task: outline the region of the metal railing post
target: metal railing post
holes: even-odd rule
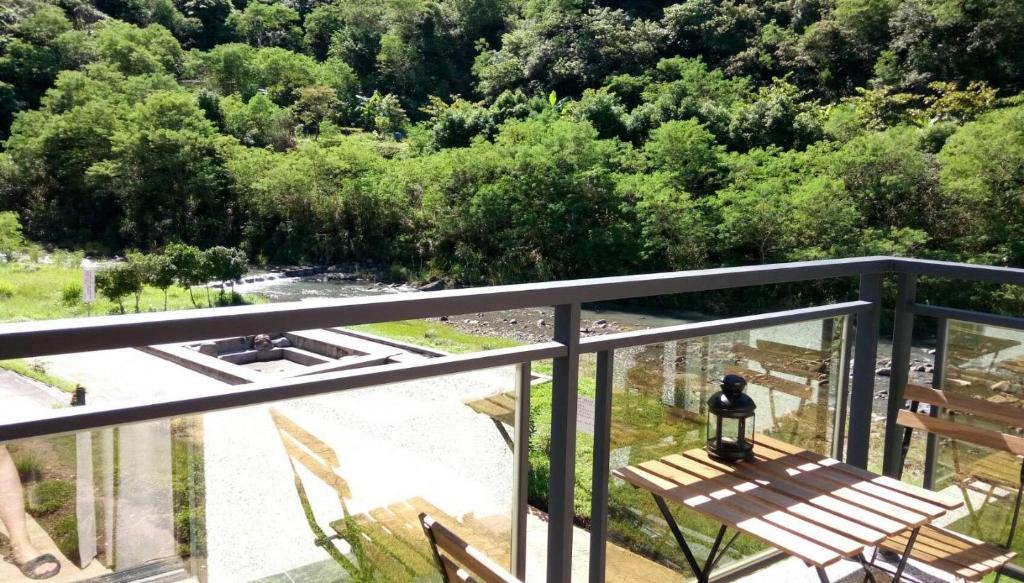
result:
[[[608,529],[608,505],[613,381],[614,377],[614,352],[610,350],[597,353],[596,391],[595,402],[592,489],[589,579],[591,583],[604,583],[606,568],[606,549]]]
[[[882,274],[865,274],[860,277],[859,299],[873,303],[873,309],[857,314],[854,362],[850,406],[846,463],[863,468],[867,467],[872,415],[875,370],[881,311]]]
[[[932,389],[943,390],[947,353],[948,331],[948,318],[939,318],[937,324],[937,334],[932,383]],[[928,431],[926,439],[926,450],[923,481],[923,487],[929,489],[934,488],[938,454],[938,436],[934,433]],[[940,408],[932,404],[929,408],[929,416],[938,417],[940,413]]]
[[[901,463],[901,432],[896,424],[896,416],[904,404],[903,399],[904,389],[909,379],[910,358],[912,341],[914,315],[912,309],[915,302],[917,277],[911,273],[901,273],[898,277],[898,286],[895,306],[890,379],[885,427],[883,471],[887,476],[894,477],[899,476]]]
[[[559,305],[555,307],[554,340],[567,346],[567,355],[553,358],[552,391],[552,417],[550,451],[549,497],[548,502],[549,518],[548,533],[547,582],[552,583],[571,581],[574,500],[579,348],[580,303]]]
[[[528,506],[529,461],[531,381],[531,363],[527,362],[516,366],[516,406],[514,418],[514,428],[513,489],[514,495],[513,506],[511,568],[514,575],[520,579],[525,579],[526,575],[527,539],[526,541]]]

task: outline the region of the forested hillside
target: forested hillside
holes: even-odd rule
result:
[[[200,245],[241,245],[255,261],[327,263],[371,259],[417,275],[436,275],[461,283],[511,282],[890,252],[1024,267],[1024,3],[1019,0],[687,0],[683,2],[546,0],[4,0],[0,17],[0,210],[17,210],[32,240],[97,252],[159,248],[173,240]]]

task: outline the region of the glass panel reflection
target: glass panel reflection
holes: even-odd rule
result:
[[[1018,490],[1021,486],[1022,462],[1021,456],[980,446],[968,441],[940,438],[935,483],[937,489],[962,498],[965,502],[964,509],[950,518],[947,527],[992,543],[1007,544]],[[970,397],[1006,408],[1024,408],[1024,332],[1010,329],[949,320],[946,347],[946,364],[943,370],[943,391]],[[943,411],[942,415],[956,421],[1012,435],[1024,435],[1024,428],[1001,424],[980,416]],[[1019,553],[1014,562],[1024,566],[1024,538],[1018,532],[1011,547]],[[915,441],[920,443],[924,437],[915,433]]]
[[[0,500],[9,510],[1,514],[0,551],[9,556],[19,539],[15,529],[20,515],[34,547],[30,554],[51,553],[61,562],[61,580],[78,581],[115,573],[122,582],[160,576],[162,581],[404,581],[440,579],[417,515],[425,511],[502,565],[511,564],[512,456],[508,436],[514,434],[514,418],[504,414],[515,407],[514,369],[504,368],[168,420],[5,444],[2,451],[10,453],[6,470],[0,452]],[[1,563],[0,582],[25,580],[14,564]]]
[[[746,392],[756,403],[755,431],[827,455],[832,454],[836,407],[844,373],[841,365],[843,317],[618,350],[615,354],[610,465],[612,470],[705,445],[708,398],[718,390],[718,380],[725,374],[738,374],[748,381]],[[651,496],[612,476],[609,497],[609,539],[606,578],[617,581],[683,580],[693,576]],[[715,521],[670,503],[673,513],[702,563],[721,525]],[[739,536],[716,569],[751,557],[768,547],[756,539]],[[581,458],[576,461],[589,467],[586,436],[581,435]]]

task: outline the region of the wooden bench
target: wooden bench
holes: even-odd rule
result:
[[[1001,568],[1015,557],[1015,553],[1008,550],[1012,544],[1017,527],[1024,490],[1024,438],[956,421],[952,412],[969,415],[1003,426],[1024,427],[1024,409],[994,403],[980,399],[911,384],[904,389],[904,398],[911,402],[911,408],[900,410],[896,422],[911,431],[917,429],[955,440],[960,440],[995,450],[1005,458],[1021,464],[1009,535],[1005,546],[991,544],[939,527],[929,525],[922,529],[910,554],[913,559],[950,573],[965,580],[976,581]],[[906,547],[906,537],[892,537],[883,542],[880,548],[900,554]],[[915,412],[919,403],[950,412],[949,419]],[[907,450],[903,449],[901,464],[905,461]]]
[[[480,581],[484,583],[521,583],[517,579],[485,555],[464,541],[454,533],[426,513],[422,513],[418,517],[429,542],[438,568],[445,583]]]

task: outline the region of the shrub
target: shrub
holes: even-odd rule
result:
[[[21,483],[33,482],[39,480],[42,475],[42,463],[35,457],[28,456],[16,460],[15,464]]]
[[[74,306],[81,302],[83,290],[80,282],[69,282],[62,288],[61,297],[62,303],[66,306]]]
[[[45,480],[37,484],[30,501],[29,510],[35,516],[49,514],[73,503],[75,494],[75,486],[69,482],[60,480]]]
[[[6,282],[0,282],[0,299],[8,299],[12,297],[15,293],[15,288],[10,283]]]

